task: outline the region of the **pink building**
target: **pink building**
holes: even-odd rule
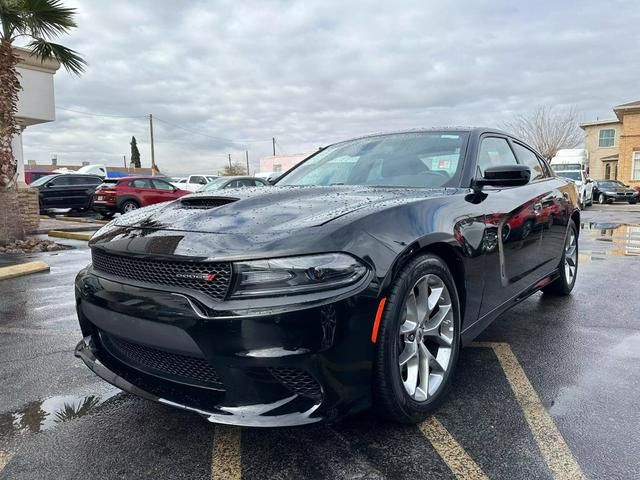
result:
[[[291,155],[286,155],[266,156],[260,159],[260,164],[259,173],[280,173],[288,170],[310,155],[308,154],[293,154]]]

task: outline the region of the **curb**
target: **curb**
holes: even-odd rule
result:
[[[68,217],[61,215],[56,215],[52,217],[44,215],[40,215],[40,219],[45,220],[56,220],[72,222],[79,223],[90,223],[99,224],[103,225],[109,222],[106,220],[102,220],[90,218],[72,217]]]
[[[73,232],[58,230],[51,230],[47,232],[49,237],[63,238],[67,239],[88,241],[92,237],[94,232],[88,233]]]
[[[42,261],[34,261],[20,264],[3,267],[0,267],[0,280],[4,280],[40,272],[50,271],[49,265]]]

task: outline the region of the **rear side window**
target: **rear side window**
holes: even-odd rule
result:
[[[512,165],[516,165],[517,161],[506,139],[495,137],[486,137],[482,139],[478,159],[478,172],[480,176],[483,176],[486,169],[490,167]]]
[[[67,186],[72,185],[72,181],[70,176],[62,176],[54,179],[51,183],[55,186]]]
[[[130,185],[131,186],[135,188],[153,188],[151,184],[150,180],[144,179],[136,179],[131,182]]]
[[[529,166],[531,170],[531,181],[539,180],[545,177],[546,175],[544,167],[535,153],[522,145],[514,142],[513,145],[514,149],[520,163]]]

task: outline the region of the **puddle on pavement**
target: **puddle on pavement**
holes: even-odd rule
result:
[[[603,247],[602,249],[583,248],[580,254],[580,261],[587,263],[604,259],[608,256],[640,256],[640,225],[613,223],[608,223],[586,222],[581,224],[581,233],[588,236],[588,239],[601,243]]]
[[[108,400],[121,392],[117,389],[112,389],[99,395],[78,396],[70,395],[55,396],[42,400],[31,402],[16,411],[0,414],[0,436],[12,436],[29,433],[39,433],[53,428],[62,423],[80,418],[95,411]]]

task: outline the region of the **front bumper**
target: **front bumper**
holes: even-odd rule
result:
[[[293,426],[334,419],[365,408],[371,404],[370,382],[373,348],[369,339],[377,302],[366,290],[338,300],[325,300],[322,305],[288,311],[280,307],[275,314],[226,311],[217,317],[201,318],[188,295],[125,284],[95,275],[89,268],[81,271],[76,280],[77,311],[84,338],[76,348],[75,354],[96,374],[113,385],[146,399],[196,412],[213,422],[244,426]],[[202,374],[213,371],[218,383],[212,383]],[[128,346],[124,351],[113,346],[121,344]]]

